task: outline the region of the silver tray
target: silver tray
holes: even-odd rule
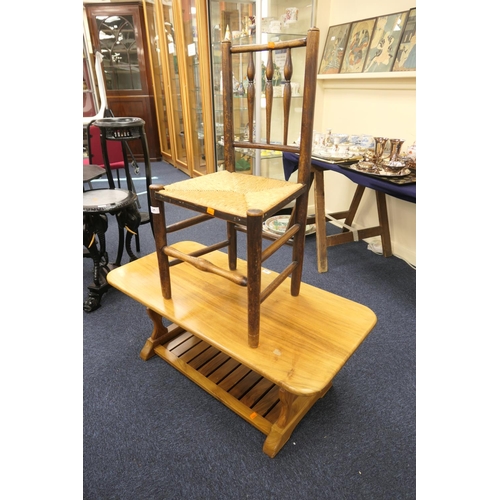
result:
[[[359,168],[357,163],[348,166],[349,169],[362,173],[369,175],[380,177],[404,177],[409,175],[412,173],[410,168],[403,168],[402,170],[395,172],[391,172],[390,170],[386,170],[381,167],[375,166],[376,171],[370,170],[366,170],[362,168]]]
[[[350,162],[357,161],[363,157],[359,154],[346,154],[337,156],[313,154],[312,153],[312,158],[315,158],[325,162],[337,164],[338,163]]]

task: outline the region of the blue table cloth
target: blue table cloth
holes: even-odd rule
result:
[[[416,183],[403,185],[395,184],[382,178],[360,173],[341,166],[313,158],[311,163],[316,167],[337,172],[347,177],[358,185],[364,186],[389,195],[412,203],[416,203]],[[298,167],[298,156],[293,153],[285,153],[283,155],[283,164],[285,179],[288,180],[290,176]]]

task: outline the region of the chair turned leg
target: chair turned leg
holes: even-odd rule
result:
[[[163,298],[168,299],[172,298],[171,290],[170,273],[168,256],[163,252],[163,248],[167,245],[166,230],[166,223],[164,203],[155,199],[155,193],[163,189],[164,186],[151,184],[149,187],[152,224],[159,269],[162,294]]]
[[[303,259],[305,248],[305,229],[307,218],[307,202],[308,192],[303,194],[297,199],[294,212],[296,219],[300,224],[300,228],[293,238],[293,247],[292,258],[297,264],[291,275],[291,296],[299,296],[302,277]]]
[[[227,238],[229,243],[228,248],[228,265],[230,270],[236,270],[237,266],[237,233],[236,226],[234,223],[227,221]]]
[[[250,347],[258,347],[259,341],[260,325],[261,281],[262,249],[262,234],[263,212],[259,210],[249,210],[247,213],[247,273],[248,321],[248,342]]]

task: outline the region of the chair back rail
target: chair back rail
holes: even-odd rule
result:
[[[314,106],[315,98],[319,32],[318,28],[311,28],[308,33],[307,37],[284,42],[271,42],[264,44],[233,46],[229,40],[224,40],[222,44],[222,65],[225,70],[222,75],[223,81],[223,89],[231,89],[233,84],[232,56],[238,54],[248,54],[247,71],[248,86],[247,92],[248,128],[248,140],[236,140],[233,107],[233,92],[223,91],[224,143],[225,168],[230,171],[235,171],[235,148],[248,148],[260,150],[271,150],[297,153],[305,159],[299,164],[298,182],[304,184],[309,183],[310,173],[310,166],[305,153],[312,148]],[[288,143],[288,137],[292,96],[291,83],[293,73],[292,50],[306,47],[304,72],[302,114],[300,137],[300,146]],[[282,144],[271,143],[271,122],[274,90],[273,85],[275,52],[286,50],[283,72],[283,137]],[[256,88],[255,84],[256,70],[254,57],[257,52],[267,52],[267,64],[265,70],[265,86],[263,90],[266,102],[265,111],[265,138],[261,139],[254,126],[256,99]]]

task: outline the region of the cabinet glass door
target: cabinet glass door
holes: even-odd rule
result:
[[[178,58],[178,41],[176,38],[176,34],[173,8],[171,0],[162,0],[160,15],[162,16],[163,32],[165,50],[163,51],[164,59],[168,68],[168,79],[165,88],[165,94],[169,93],[168,98],[171,107],[172,127],[172,136],[174,161],[175,165],[187,173],[189,173],[187,158],[187,154],[185,136],[185,127],[181,94],[181,88]]]
[[[315,10],[316,1],[300,0],[294,2],[295,7],[289,7],[290,2],[283,0],[262,0],[242,2],[223,2],[216,0],[210,0],[210,29],[213,76],[214,112],[214,128],[216,132],[216,160],[218,169],[224,169],[222,140],[223,132],[223,114],[220,82],[221,76],[221,41],[228,36],[233,44],[266,43],[274,41],[295,39],[304,36],[309,28],[315,24]],[[257,151],[250,157],[245,150],[237,151],[235,169],[239,171],[280,179],[284,179],[281,153],[270,149],[266,151]],[[246,63],[238,56],[233,56],[233,89],[235,120],[239,127],[238,133],[244,138],[248,130],[248,116],[246,108],[246,88],[248,83],[246,76]],[[289,142],[299,138],[302,102],[300,85],[293,85],[293,80],[302,81],[305,61],[297,57],[294,61],[294,74],[292,78],[293,96],[290,119]],[[282,107],[281,79],[279,73],[283,74],[284,58],[280,60],[279,53],[275,61],[277,68],[273,101],[273,117],[271,142],[282,143],[283,139],[282,120],[279,108]],[[260,112],[265,106],[265,97],[261,91],[261,107],[255,110],[256,130],[261,136],[265,134],[265,114]],[[258,92],[264,87],[262,78],[256,80],[255,85]],[[257,67],[265,68],[266,60],[256,61]]]
[[[161,54],[166,51],[166,46],[162,43],[163,38],[160,36],[163,30],[163,24],[161,10],[157,16],[154,0],[144,0],[144,9],[146,21],[146,25],[150,47],[152,74],[154,87],[156,108],[158,121],[160,145],[162,156],[166,161],[172,161],[172,151],[169,122],[169,116],[167,110],[170,106],[167,102],[167,88],[168,76],[165,78],[167,68],[163,68]]]
[[[210,0],[210,14],[209,18],[210,26],[211,51],[214,111],[213,115],[215,135],[215,153],[217,170],[224,170],[223,141],[223,117],[221,49],[221,44],[226,36],[231,38],[234,43],[255,43],[257,39],[255,23],[257,6],[255,2],[223,2],[216,0]],[[234,84],[233,93],[234,91],[235,129],[243,136],[247,128],[248,118],[246,107],[246,95],[244,91],[243,64],[239,56],[233,56]],[[253,158],[249,157],[244,150],[236,150],[236,170],[248,173],[252,173],[254,169],[254,163]]]
[[[183,94],[184,100],[186,117],[189,121],[189,127],[185,130],[189,135],[185,138],[189,143],[190,158],[192,174],[197,175],[207,174],[207,164],[205,150],[205,135],[203,115],[201,75],[199,30],[198,26],[202,24],[204,20],[199,18],[196,0],[181,0],[183,48],[182,70],[187,91]]]
[[[104,16],[97,15],[96,22],[100,45],[100,50],[103,56],[103,65],[106,78],[106,86],[109,91],[129,89],[136,90],[142,90],[142,85],[137,51],[138,50],[135,32],[134,19],[132,15],[118,15]]]

